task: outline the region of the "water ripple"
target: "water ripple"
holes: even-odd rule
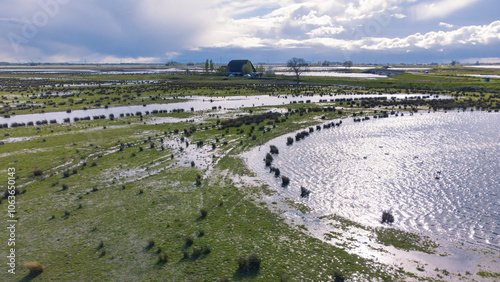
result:
[[[285,196],[308,205],[319,214],[337,214],[369,226],[379,226],[382,210],[391,210],[396,219],[395,226],[408,231],[423,233],[444,242],[463,243],[495,250],[500,250],[500,167],[499,163],[500,141],[500,114],[481,112],[451,112],[423,114],[366,121],[357,124],[347,120],[339,127],[318,131],[291,146],[285,146],[286,138],[292,134],[280,137],[268,143],[278,146],[280,153],[273,162],[290,181],[288,188],[282,188],[280,180],[271,175],[261,162],[266,150],[250,152],[247,156],[249,166],[263,179]],[[300,199],[300,186],[312,190],[309,199]]]

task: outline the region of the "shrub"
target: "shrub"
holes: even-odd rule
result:
[[[168,257],[166,253],[161,253],[158,255],[158,259],[157,264],[164,264],[168,262]]]
[[[289,181],[290,181],[288,177],[284,176],[282,176],[282,186],[285,187],[289,185]]]
[[[279,151],[277,147],[273,145],[270,145],[270,153],[273,154],[279,154]]]
[[[202,253],[200,249],[199,248],[195,246],[196,247],[193,247],[191,258],[193,259],[197,259],[201,254]]]
[[[43,272],[43,268],[41,264],[33,261],[34,262],[28,262],[24,265],[29,271],[30,272],[29,275],[34,276],[36,276]]]
[[[201,177],[198,173],[197,175],[197,179],[196,177],[195,184],[196,186],[200,186],[201,184]]]
[[[202,254],[208,255],[207,254],[211,253],[211,250],[208,245],[204,245],[201,249]]]
[[[303,187],[301,187],[301,197],[303,197],[304,198],[309,196],[310,192],[311,191]]]
[[[186,236],[185,239],[185,247],[189,247],[193,245],[194,241],[192,237],[190,236]]]
[[[247,267],[247,262],[246,258],[242,257],[241,256],[238,260],[238,270],[241,271],[246,271]]]
[[[184,250],[182,251],[183,255],[183,259],[188,259],[189,257],[189,252],[186,250]]]
[[[96,162],[92,162],[91,166],[93,167],[97,165]]]
[[[246,257],[240,257],[238,260],[238,270],[239,272],[248,273],[253,273],[258,272],[260,268],[261,260],[259,256],[253,253]]]
[[[63,191],[68,189],[68,185],[66,184],[62,184],[62,189]]]
[[[15,196],[21,194],[25,192],[23,189],[23,191],[19,190],[20,189],[16,187],[14,190],[14,194],[11,194],[12,189],[8,189],[8,188],[7,186],[4,190],[4,194],[3,198],[7,199],[9,195],[10,196]]]
[[[205,234],[204,230],[202,230],[200,229],[198,233],[198,237],[203,237]]]
[[[103,248],[99,253],[98,257],[100,258],[105,256],[106,252],[105,248],[104,250]]]
[[[200,211],[202,220],[204,218],[206,218],[206,217],[208,213],[209,212],[205,209],[201,209]]]
[[[36,167],[33,171],[34,176],[41,176],[43,172],[41,172],[43,171],[37,168]]]
[[[248,260],[248,269],[250,272],[254,272],[258,271],[260,267],[261,261],[260,257],[259,257],[255,254],[253,253],[249,255]]]
[[[99,250],[103,248],[104,246],[104,244],[102,240],[101,240],[96,249],[97,250]]]
[[[392,223],[394,222],[394,218],[392,214],[391,215],[390,211],[383,211],[382,218],[382,223]]]
[[[334,282],[344,282],[345,278],[344,278],[343,274],[342,274],[338,272],[334,272]]]
[[[195,167],[195,162],[193,161],[191,161],[191,167]]]
[[[287,141],[286,145],[290,146],[291,145],[294,143],[294,139],[292,137],[288,137],[287,140]]]
[[[66,178],[70,176],[70,172],[68,171],[64,171],[63,176]]]
[[[155,241],[152,239],[148,239],[147,244],[145,248],[146,250],[150,250],[155,244]]]
[[[279,177],[280,175],[280,170],[281,169],[277,168],[274,170],[275,176],[275,177]]]
[[[270,153],[267,153],[266,155],[265,162],[266,166],[270,166],[273,160],[273,158]]]

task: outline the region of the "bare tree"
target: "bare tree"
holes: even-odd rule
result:
[[[352,67],[353,63],[353,62],[349,60],[350,61],[345,61],[343,64],[344,67],[348,68],[348,69]]]
[[[289,70],[290,71],[294,72],[297,80],[297,84],[299,84],[300,80],[300,75],[306,70],[307,64],[303,58],[295,58],[295,57],[287,61],[287,66]]]

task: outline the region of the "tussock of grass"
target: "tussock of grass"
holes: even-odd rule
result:
[[[32,276],[36,276],[42,273],[43,271],[43,266],[39,263],[34,261],[32,262],[28,262],[23,265],[28,269],[30,275]]]

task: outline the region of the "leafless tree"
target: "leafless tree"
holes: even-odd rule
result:
[[[287,66],[289,70],[289,71],[294,72],[295,76],[297,80],[297,84],[299,84],[300,80],[300,75],[306,70],[307,66],[307,64],[303,58],[295,58],[295,57],[287,61]]]

